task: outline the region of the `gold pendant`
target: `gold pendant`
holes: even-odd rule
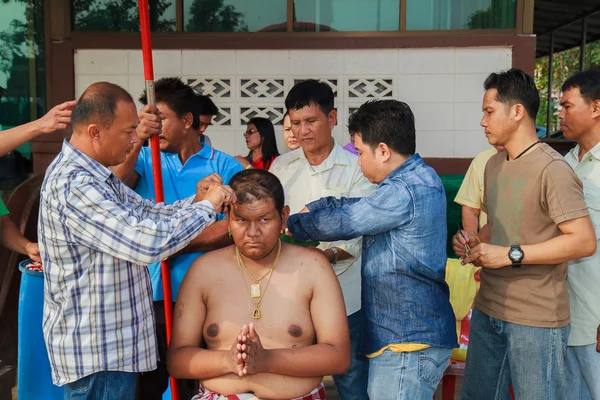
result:
[[[254,298],[260,298],[261,296],[261,289],[260,284],[252,284],[251,287],[251,297]]]
[[[252,317],[254,319],[259,319],[261,318],[261,314],[259,308],[257,307],[256,306],[253,312]]]

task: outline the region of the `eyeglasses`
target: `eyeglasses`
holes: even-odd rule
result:
[[[243,135],[245,138],[252,135],[257,132],[259,131],[255,129],[250,129],[252,130],[249,130],[243,133]]]

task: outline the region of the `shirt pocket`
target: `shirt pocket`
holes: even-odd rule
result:
[[[596,239],[600,241],[600,189],[593,181],[585,179],[581,179],[584,187],[584,197],[588,208],[590,213],[590,217],[596,233]]]

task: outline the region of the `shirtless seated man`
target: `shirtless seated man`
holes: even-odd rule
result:
[[[175,378],[200,380],[200,392],[194,399],[209,400],[241,399],[325,399],[322,376],[344,373],[350,362],[350,347],[346,313],[340,286],[334,272],[326,258],[318,251],[280,242],[279,237],[289,214],[289,207],[284,206],[284,193],[281,183],[272,173],[258,169],[248,169],[234,175],[229,183],[237,198],[226,213],[234,245],[202,255],[192,265],[183,281],[178,296],[168,360],[169,373]]]

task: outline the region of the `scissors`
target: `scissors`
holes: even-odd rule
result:
[[[465,244],[464,248],[465,248],[466,257],[469,257],[470,255],[471,248],[470,247],[467,240],[462,233],[462,230],[460,225],[457,221],[458,231],[463,239],[465,240]]]

